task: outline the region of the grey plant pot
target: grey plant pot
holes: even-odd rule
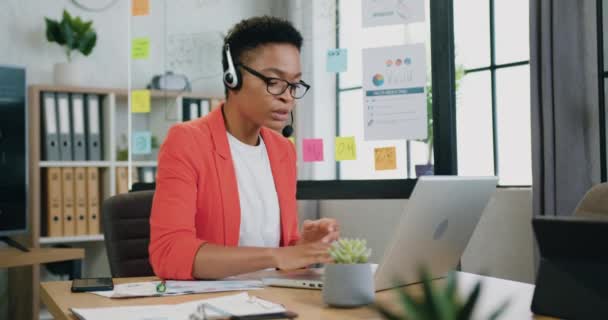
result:
[[[323,290],[323,302],[331,306],[340,307],[355,307],[369,304],[373,302],[375,294],[372,268],[370,263],[364,264],[329,264],[325,265]]]

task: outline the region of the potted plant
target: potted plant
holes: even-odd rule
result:
[[[368,248],[365,240],[343,238],[333,243],[329,251],[335,263],[326,265],[323,278],[323,301],[330,306],[343,307],[353,307],[373,303],[375,294],[372,267],[368,262],[371,252]]]
[[[78,85],[82,84],[81,78],[83,74],[72,61],[75,50],[86,56],[90,55],[96,44],[97,35],[92,26],[92,21],[84,21],[79,17],[73,17],[64,9],[62,19],[58,21],[45,17],[46,27],[46,37],[49,42],[54,42],[63,47],[67,58],[67,62],[54,64],[54,79],[57,84],[70,85]]]
[[[477,283],[469,295],[464,299],[457,294],[457,281],[456,274],[452,272],[448,274],[446,285],[441,288],[433,286],[432,280],[423,268],[421,274],[423,293],[423,297],[419,297],[409,294],[405,286],[398,290],[398,294],[400,303],[400,311],[395,312],[393,308],[390,309],[380,304],[375,304],[374,307],[383,317],[389,320],[468,320],[473,319],[473,313],[477,302],[481,292],[481,282]],[[508,305],[508,300],[498,308],[483,319],[496,320],[504,311]]]

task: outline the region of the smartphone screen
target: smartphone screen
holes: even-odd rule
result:
[[[85,278],[81,279],[74,279],[72,282],[72,292],[78,292],[99,291],[106,291],[113,290],[113,283],[112,278]]]

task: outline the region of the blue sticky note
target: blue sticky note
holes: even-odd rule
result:
[[[347,71],[347,49],[329,49],[327,53],[327,65],[326,63],[327,72],[343,72]]]
[[[151,153],[151,133],[147,131],[143,131],[141,132],[133,132],[132,141],[132,154],[137,155],[146,155]]]

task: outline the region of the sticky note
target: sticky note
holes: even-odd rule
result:
[[[136,38],[132,40],[132,48],[131,46],[132,54],[132,59],[147,59],[149,56],[150,42],[149,38],[145,37],[141,38]]]
[[[149,14],[149,0],[132,0],[132,15],[135,16],[145,16]]]
[[[374,152],[375,160],[375,170],[379,171],[380,170],[396,170],[396,147],[385,147],[383,148],[375,148]]]
[[[133,90],[131,96],[131,103],[132,109],[131,107],[133,113],[149,113],[151,109],[151,105],[150,90]]]
[[[356,160],[356,145],[354,137],[336,137],[335,144],[335,155],[336,161],[352,160]]]
[[[295,145],[296,144],[295,139],[295,137],[289,137],[288,140],[290,141]]]
[[[132,154],[137,155],[146,155],[151,153],[151,133],[148,131],[142,131],[140,132],[133,132],[132,141]]]
[[[327,52],[327,59],[326,66],[327,72],[343,72],[347,71],[347,49],[329,49]]]
[[[323,139],[302,139],[303,147],[303,158],[304,162],[316,162],[323,161],[324,157],[323,150]]]

